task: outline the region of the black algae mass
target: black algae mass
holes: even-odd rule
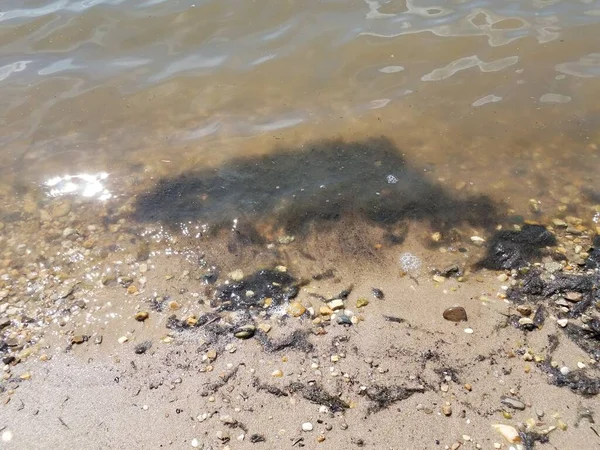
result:
[[[515,269],[526,266],[530,261],[541,256],[541,251],[546,247],[556,245],[556,240],[553,234],[544,227],[539,225],[531,225],[525,224],[520,231],[514,231],[502,230],[495,233],[490,241],[485,258],[477,264],[481,267],[494,270],[511,269]]]
[[[261,270],[239,281],[228,284],[224,284],[218,287],[216,296],[220,303],[218,306],[222,310],[245,310],[255,307],[262,307],[266,299],[270,298],[274,306],[281,304],[297,295],[298,291],[298,284],[296,279],[288,273],[274,270]]]
[[[524,301],[545,302],[548,308],[554,308],[554,313],[557,317],[568,318],[570,323],[561,329],[565,336],[596,360],[600,360],[600,319],[593,317],[596,306],[600,300],[600,274],[596,273],[570,274],[555,274],[551,276],[539,270],[530,270],[520,281],[519,285],[508,291],[508,297],[516,303],[520,303]],[[600,379],[590,376],[591,370],[577,370],[564,374],[546,362],[541,365],[549,377],[549,381],[553,384],[562,387],[567,387],[577,394],[588,396],[600,394]],[[580,299],[567,309],[568,313],[556,307],[554,301],[569,293],[580,293]],[[551,359],[552,353],[558,345],[558,340],[556,336],[552,336],[547,362]],[[580,325],[570,322],[574,320],[582,319]],[[540,304],[538,308],[542,308],[544,304]]]
[[[465,223],[490,229],[498,222],[495,204],[488,197],[459,198],[445,188],[430,181],[419,167],[411,167],[402,156],[402,152],[386,137],[353,142],[338,140],[327,140],[309,143],[299,148],[276,148],[270,154],[257,157],[233,159],[217,169],[191,171],[176,177],[161,179],[153,189],[137,198],[133,219],[142,222],[158,221],[174,226],[195,219],[211,224],[213,229],[230,228],[233,219],[238,219],[238,225],[246,230],[261,220],[271,220],[287,232],[297,235],[309,230],[308,225],[316,223],[324,224],[336,222],[352,217],[387,226],[406,220],[427,221],[442,231]]]

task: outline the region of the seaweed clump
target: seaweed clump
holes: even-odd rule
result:
[[[217,290],[216,297],[220,303],[217,309],[230,311],[237,310],[247,310],[251,308],[261,307],[265,305],[265,300],[270,299],[271,305],[276,306],[296,297],[298,293],[298,283],[296,279],[288,273],[275,270],[264,269],[233,283],[220,285]]]
[[[516,269],[526,266],[533,259],[540,258],[543,248],[556,245],[556,240],[553,234],[544,227],[540,225],[533,225],[525,224],[520,231],[501,230],[494,234],[488,247],[486,256],[478,264],[479,267],[495,270]]]

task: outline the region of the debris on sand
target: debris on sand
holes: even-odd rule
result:
[[[372,385],[366,389],[364,393],[372,403],[368,410],[369,413],[380,411],[388,407],[392,404],[406,399],[417,393],[422,393],[426,390],[421,386],[410,388],[395,385],[391,386]]]
[[[525,266],[533,259],[541,257],[541,250],[546,247],[556,245],[556,240],[553,234],[544,227],[540,225],[531,225],[525,224],[520,231],[513,231],[503,230],[496,232],[490,241],[485,258],[477,264],[481,267],[494,270],[509,269],[517,269]]]
[[[328,393],[324,388],[315,383],[311,383],[305,384],[300,382],[290,383],[288,388],[291,393],[299,393],[307,400],[313,403],[326,406],[333,412],[339,412],[349,408],[349,404],[342,400],[338,397]]]
[[[296,279],[287,272],[265,269],[257,272],[238,281],[228,284],[224,284],[218,287],[216,295],[219,302],[218,309],[223,310],[233,311],[265,306],[266,299],[270,299],[271,305],[276,306],[296,297],[298,293],[298,283]]]
[[[278,340],[268,338],[265,333],[259,333],[256,335],[258,341],[262,344],[265,351],[269,353],[278,352],[285,349],[291,349],[303,351],[304,353],[308,353],[312,351],[314,347],[307,339],[307,333],[301,330],[295,330],[290,334]]]

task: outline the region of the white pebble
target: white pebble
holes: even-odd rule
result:
[[[558,321],[557,319],[557,324],[562,327],[566,327],[568,323],[568,319],[559,319]]]
[[[567,375],[570,371],[570,369],[568,367],[564,366],[560,368],[560,371],[562,375]]]
[[[474,330],[473,332],[473,329],[469,328],[465,328],[464,331],[465,333],[469,334],[473,334]]]
[[[582,362],[578,362],[577,365],[579,369],[584,369],[586,366],[586,364]]]
[[[194,438],[191,442],[191,446],[194,448],[196,448],[200,446],[200,443],[198,439]]]
[[[306,422],[302,424],[302,430],[306,432],[312,431],[313,429],[313,424],[309,422]]]
[[[147,405],[143,405],[142,408],[145,412],[146,411],[149,409],[149,406]]]
[[[118,341],[119,344],[122,344],[128,341],[128,337],[127,336],[123,336],[119,338]]]
[[[3,432],[1,437],[2,441],[7,443],[11,441],[13,437],[13,433],[9,430],[7,430]]]

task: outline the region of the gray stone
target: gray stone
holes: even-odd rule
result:
[[[508,397],[502,397],[500,402],[504,405],[517,410],[524,410],[527,406],[522,402],[518,400]]]

